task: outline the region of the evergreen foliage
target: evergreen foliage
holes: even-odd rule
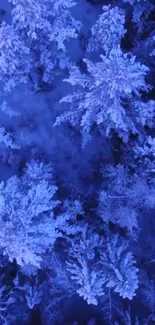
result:
[[[63,325],[112,325],[152,325],[155,321],[155,304],[154,300],[155,280],[154,272],[155,254],[155,223],[154,219],[155,205],[155,77],[154,43],[155,39],[154,0],[117,0],[112,2],[99,0],[7,0],[0,3],[0,203],[0,325]]]

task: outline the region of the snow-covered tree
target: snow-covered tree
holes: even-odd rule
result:
[[[104,295],[103,286],[106,282],[103,276],[101,276],[98,271],[97,273],[95,270],[91,270],[91,269],[85,260],[79,257],[78,262],[79,265],[74,264],[72,265],[68,263],[68,267],[69,271],[72,275],[71,277],[77,284],[80,288],[76,292],[89,304],[97,305],[98,303],[97,298]]]
[[[42,179],[38,179],[30,178],[29,182],[27,181],[27,177],[23,176],[21,179],[16,176],[11,177],[6,184],[1,183],[0,194],[0,223],[1,227],[0,240],[0,246],[2,254],[8,256],[10,261],[16,260],[19,265],[30,263],[34,265],[39,266],[42,259],[42,254],[55,243],[56,239],[62,235],[58,232],[59,224],[64,225],[65,219],[62,220],[61,216],[55,217],[53,210],[59,204],[58,200],[52,199],[57,189],[56,185],[51,185],[42,174]],[[27,175],[31,175],[31,172],[27,171]],[[27,169],[31,169],[30,164]]]
[[[146,102],[140,100],[138,101],[134,101],[133,106],[134,104],[134,110],[135,118],[137,121],[138,125],[141,125],[142,127],[146,126],[150,128],[153,128],[155,120],[155,102],[154,100],[150,100]]]
[[[132,299],[138,286],[138,278],[137,274],[138,270],[135,266],[135,261],[132,254],[128,248],[128,243],[120,238],[116,235],[114,235],[106,240],[104,240],[97,234],[85,227],[80,237],[75,238],[71,242],[71,246],[69,250],[69,261],[67,261],[68,272],[71,273],[71,278],[77,286],[77,293],[85,299],[87,303],[97,305],[100,297],[106,294],[107,290],[106,288],[113,288],[115,292],[119,293],[121,297],[125,298]]]
[[[140,137],[139,138],[136,142],[134,148],[133,146],[134,160],[135,158],[140,167],[141,174],[147,175],[149,176],[152,172],[154,176],[155,170],[155,158],[154,160],[155,154],[155,137],[154,137],[150,135],[145,135],[145,138],[144,136]]]
[[[104,291],[103,286],[105,283],[105,279],[102,270],[96,268],[95,257],[95,249],[100,247],[102,244],[102,240],[100,240],[99,236],[87,228],[89,227],[84,227],[82,233],[82,237],[75,236],[74,240],[71,241],[71,246],[69,250],[69,260],[65,263],[67,263],[67,269],[71,275],[71,279],[73,280],[77,287],[77,293],[86,300],[88,304],[92,304],[97,305],[99,297],[104,295]]]
[[[59,49],[65,49],[64,41],[70,37],[76,37],[79,26],[79,22],[76,22],[69,11],[73,7],[77,4],[72,0],[67,1],[65,0],[59,0],[55,2],[54,0],[36,0],[25,0],[27,1],[19,0],[8,0],[14,5],[12,12],[13,19],[12,21],[13,25],[16,29],[22,33],[24,32],[25,34],[34,40],[46,35],[48,37],[49,41],[53,41],[57,43]]]
[[[125,169],[121,164],[116,167],[111,167],[106,171],[104,171],[104,187],[100,194],[99,201],[98,213],[104,222],[108,223],[111,222],[118,225],[122,228],[126,228],[132,235],[134,231],[139,230],[139,222],[141,218],[141,210],[145,211],[155,207],[155,193],[153,181],[149,186],[147,183],[146,175],[135,175],[131,177],[129,170]]]
[[[107,278],[107,282],[106,287],[113,288],[115,292],[119,293],[119,294],[123,299],[127,298],[131,301],[136,294],[136,290],[138,287],[138,269],[135,265],[136,261],[134,259],[133,254],[129,250],[129,243],[123,240],[117,235],[113,235],[110,241],[108,238],[105,249],[101,254],[101,264],[104,270],[104,273]]]
[[[25,171],[24,176],[24,180],[28,183],[33,185],[33,183],[38,183],[43,180],[45,180],[49,182],[52,182],[53,180],[53,169],[51,163],[45,164],[42,162],[36,161],[32,159],[28,164],[27,162],[27,168]]]
[[[124,27],[125,22],[125,18],[124,11],[118,7],[111,7],[111,5],[107,6],[103,6],[103,12],[99,17],[95,24],[91,29],[91,36],[89,40],[88,47],[88,51],[95,51],[102,50],[107,54],[114,48],[121,44],[120,43],[120,42],[124,35],[125,35],[126,31]]]
[[[60,66],[62,68],[69,64],[69,61],[65,53],[66,51],[66,43],[69,39],[77,37],[81,26],[81,23],[75,20],[72,16],[70,9],[77,4],[72,0],[60,0],[56,1],[52,0],[36,0],[25,0],[27,1],[19,0],[9,0],[13,5],[12,15],[13,17],[12,23],[17,32],[24,37],[26,44],[30,47],[33,52],[34,58],[34,65],[37,68],[42,68],[42,77],[44,82],[47,82],[52,79],[52,72],[55,66]]]
[[[9,2],[13,5],[12,12],[12,23],[15,29],[21,33],[22,35],[24,34],[31,37],[33,39],[37,39],[39,36],[39,32],[43,31],[49,33],[50,31],[51,26],[48,20],[48,18],[51,14],[50,10],[49,12],[50,6],[50,2],[46,0],[44,1],[36,0],[38,1],[30,0],[9,0]]]
[[[83,75],[77,67],[73,67],[70,72],[70,78],[63,80],[70,83],[71,85],[80,88],[76,92],[61,99],[60,103],[68,103],[69,109],[66,111],[56,119],[55,126],[68,121],[71,125],[80,125],[80,128],[83,135],[83,142],[86,143],[92,130],[95,125],[102,128],[107,136],[108,136],[111,130],[116,130],[125,142],[127,139],[130,131],[135,132],[134,122],[131,118],[130,109],[126,109],[125,100],[133,95],[139,96],[141,90],[147,91],[148,87],[145,82],[145,77],[149,69],[144,65],[136,61],[136,58],[130,54],[124,54],[119,47],[110,51],[108,57],[101,55],[101,62],[94,63],[89,60],[84,60],[87,67],[87,73]]]
[[[0,27],[0,84],[1,94],[3,91],[3,96],[13,88],[17,86],[20,83],[25,83],[27,80],[28,72],[30,71],[30,67],[29,48],[25,44],[23,40],[21,40],[13,27],[3,22]]]
[[[111,222],[115,224],[117,224],[121,227],[127,229],[132,235],[134,231],[138,229],[138,219],[139,215],[135,208],[132,205],[130,208],[130,201],[133,199],[122,195],[122,197],[118,195],[107,195],[107,193],[103,191],[102,191],[100,195],[100,200],[98,212],[104,222],[108,223]]]

